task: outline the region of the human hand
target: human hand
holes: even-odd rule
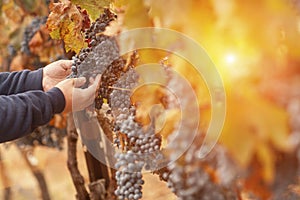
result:
[[[46,91],[50,90],[52,88],[60,82],[64,80],[71,72],[71,67],[73,62],[70,60],[60,60],[52,63],[51,63],[43,68],[43,78],[42,82],[43,90]]]
[[[90,80],[91,84],[88,88],[82,89],[78,87],[81,87],[86,82],[86,78],[82,77],[78,78],[67,79],[59,83],[54,87],[56,87],[60,89],[64,95],[66,104],[63,112],[67,113],[72,111],[73,112],[82,110],[86,108],[92,104],[94,102],[96,90],[98,86],[100,79],[101,75],[98,75],[95,80]]]

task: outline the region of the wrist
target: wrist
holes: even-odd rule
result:
[[[55,114],[60,113],[64,111],[66,106],[66,101],[65,97],[63,93],[59,88],[55,87],[46,92],[48,94],[52,104],[53,108],[53,113]]]
[[[46,77],[44,68],[42,68],[42,87],[43,91],[47,91],[46,88],[46,84],[45,77]]]
[[[26,91],[33,90],[43,90],[43,71],[42,69],[38,69],[38,70],[31,71],[29,72],[25,82],[24,85]]]

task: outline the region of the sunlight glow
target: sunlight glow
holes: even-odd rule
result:
[[[230,53],[225,56],[225,60],[227,64],[232,64],[236,62],[236,55],[235,55],[231,53]]]

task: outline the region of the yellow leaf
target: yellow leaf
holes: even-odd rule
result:
[[[60,34],[60,29],[58,28],[56,29],[51,32],[50,33],[51,38],[54,39],[61,39]]]
[[[270,144],[278,150],[285,151],[289,150],[288,139],[289,132],[288,125],[288,117],[285,111],[271,102],[268,101],[261,97],[258,93],[253,91],[249,86],[242,85],[234,90],[229,92],[227,102],[227,117],[222,134],[220,138],[220,142],[226,145],[233,156],[242,166],[246,167],[250,162],[254,155],[257,153],[263,165],[264,177],[268,182],[273,178],[273,170],[274,159],[272,153]]]
[[[275,164],[275,159],[272,150],[269,149],[271,148],[266,145],[268,144],[256,144],[258,160],[259,160],[263,167],[262,170],[263,179],[267,182],[270,183],[272,182],[274,178]]]
[[[173,109],[169,110],[166,110],[164,114],[165,115],[159,116],[158,121],[158,123],[164,122],[162,126],[161,124],[156,125],[156,127],[160,127],[160,129],[159,131],[155,131],[157,132],[165,139],[171,134],[176,127],[176,126],[180,120],[181,114],[180,110],[178,109]],[[164,139],[163,141],[165,141]],[[161,119],[162,118],[164,119]]]
[[[153,85],[144,85],[140,87],[135,90],[134,91],[131,97],[131,101],[132,101],[134,105],[137,105],[136,116],[137,121],[145,125],[149,124],[151,120],[150,117],[150,112],[153,106],[155,105],[162,104],[162,100],[164,95],[164,90],[160,87],[162,86],[155,85],[151,84]]]
[[[63,39],[65,44],[65,48],[67,52],[71,50],[77,53],[84,47],[84,38],[81,31],[83,30],[86,24],[85,18],[78,8],[74,5],[68,0],[63,0],[58,3],[55,3],[50,7],[51,11],[48,18],[47,23],[47,27],[50,32],[50,36],[54,39]]]
[[[126,6],[127,6],[124,18],[124,26],[128,28],[129,29],[137,28],[146,27],[152,26],[152,22],[148,14],[149,8],[146,7],[143,0],[130,0]]]

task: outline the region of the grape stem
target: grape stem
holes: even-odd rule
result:
[[[111,86],[108,86],[108,88],[113,89],[125,91],[129,91],[130,93],[131,89],[123,88]]]

